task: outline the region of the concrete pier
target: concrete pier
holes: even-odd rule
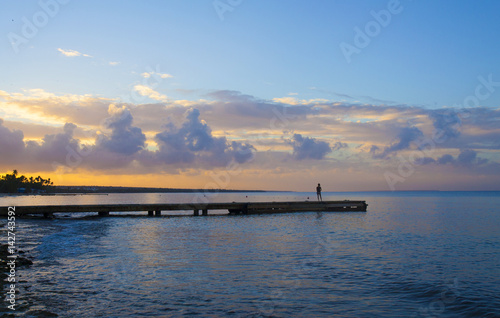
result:
[[[346,201],[325,201],[321,202],[313,201],[264,202],[241,202],[219,203],[194,203],[160,204],[130,204],[64,205],[26,206],[16,206],[16,216],[39,214],[43,215],[47,217],[52,217],[54,213],[74,213],[95,212],[100,216],[105,217],[110,215],[110,212],[116,213],[137,212],[147,212],[147,216],[161,216],[163,211],[193,211],[193,216],[199,216],[201,211],[201,215],[205,216],[209,215],[209,210],[226,210],[231,214],[263,214],[278,213],[301,212],[318,212],[322,211],[331,212],[354,212],[352,211],[366,212],[367,206],[366,201]],[[8,216],[8,207],[0,207],[0,216]]]

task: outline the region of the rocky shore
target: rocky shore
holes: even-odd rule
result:
[[[8,258],[8,256],[13,255],[9,251],[9,246],[7,242],[7,230],[4,228],[0,230],[0,235],[2,238],[3,242],[0,243],[0,279],[3,283],[2,284],[2,291],[8,283],[7,278],[10,271],[10,267],[7,263],[13,258]],[[16,249],[14,255],[17,255],[17,258],[15,259],[16,269],[31,266],[33,263],[32,259],[24,250],[18,249],[16,244]]]
[[[10,304],[5,299],[6,295],[9,295],[9,291],[13,282],[9,282],[9,274],[13,273],[9,262],[13,260],[7,256],[13,255],[9,251],[9,245],[7,241],[8,233],[5,227],[0,229],[0,236],[4,238],[0,244],[0,278],[2,283],[0,288],[2,295],[2,307],[0,307],[0,317],[8,318],[9,317],[57,317],[58,315],[37,306],[32,309],[33,303],[27,299],[25,299],[21,302],[16,302],[16,310],[10,310],[8,306]],[[18,248],[17,243],[14,255],[17,255],[15,259],[15,272],[16,298],[19,297],[20,290],[17,288],[22,281],[19,280],[21,276],[18,272],[18,270],[29,267],[33,264],[33,257],[28,252]],[[25,287],[29,287],[26,284]]]

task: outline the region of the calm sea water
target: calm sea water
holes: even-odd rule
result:
[[[0,312],[3,316],[36,317],[316,317],[500,317],[500,192],[424,192],[372,193],[324,193],[324,200],[360,199],[368,201],[368,212],[317,212],[264,215],[195,217],[144,217],[76,218],[69,214],[52,220],[34,219],[17,220],[16,236],[20,247],[34,257],[34,265],[19,270],[17,310],[13,313],[6,308],[7,303],[3,302]],[[108,195],[0,197],[0,205],[128,203],[191,202],[193,194],[112,194]],[[239,193],[210,195],[207,200],[222,202],[229,201],[276,201],[314,199],[315,193]],[[5,230],[6,219],[0,223]]]

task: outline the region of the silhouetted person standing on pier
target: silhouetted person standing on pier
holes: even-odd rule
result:
[[[320,183],[318,183],[318,186],[316,188],[318,201],[322,201],[322,197],[321,193],[322,189],[320,185]]]

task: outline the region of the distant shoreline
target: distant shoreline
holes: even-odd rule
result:
[[[120,193],[207,193],[269,193],[273,192],[282,193],[288,192],[293,193],[310,193],[315,194],[315,191],[301,191],[279,190],[248,190],[226,189],[197,189],[175,188],[160,188],[138,187],[103,186],[53,186],[50,192],[42,193],[0,193],[0,197],[9,196],[62,196],[85,195],[104,195]],[[492,193],[499,194],[500,190],[422,190],[378,191],[374,190],[370,191],[324,191],[325,194],[342,194],[363,193],[368,195],[373,194],[402,194],[409,193],[439,193],[443,194],[452,193]]]
[[[232,193],[255,192],[269,192],[264,190],[245,190],[223,189],[194,189],[172,188],[161,188],[139,187],[130,187],[108,186],[55,186],[50,194],[90,194],[125,193],[197,193],[201,192],[210,193]]]

